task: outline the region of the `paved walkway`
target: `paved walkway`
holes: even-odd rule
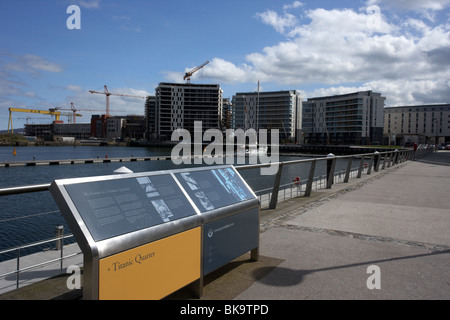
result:
[[[359,179],[353,179],[347,184],[335,184],[332,189],[313,192],[310,198],[301,197],[280,203],[276,210],[261,210],[260,261],[249,262],[247,254],[206,277],[203,299],[291,300],[314,299],[450,299],[450,151],[440,151],[417,161],[410,161]],[[34,289],[0,296],[0,299],[50,299],[45,293],[49,286],[56,287],[55,281],[60,281],[59,285],[65,287],[65,278],[37,284]],[[187,291],[182,290],[168,299],[192,298]],[[74,299],[80,296],[66,294],[58,298]],[[380,289],[368,289],[372,285],[379,285]],[[369,266],[377,266],[375,273]]]
[[[450,299],[450,152],[440,151],[418,161],[409,161],[388,174],[372,178],[353,190],[349,187],[304,207],[292,210],[287,217],[272,221],[271,226],[261,236],[261,254],[283,260],[272,271],[238,295],[236,299],[396,299]],[[370,283],[374,283],[375,272],[367,273],[368,267],[374,265],[379,266],[380,289],[368,289],[367,282],[372,275]]]

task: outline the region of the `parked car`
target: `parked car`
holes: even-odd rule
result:
[[[450,145],[447,145],[445,149],[446,150],[450,150]]]

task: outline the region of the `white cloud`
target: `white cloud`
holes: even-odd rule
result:
[[[299,1],[294,1],[293,3],[284,5],[283,8],[285,10],[291,9],[295,9],[303,6],[303,3]]]
[[[102,0],[77,0],[76,3],[82,7],[85,8],[90,9],[92,8],[96,9],[100,7],[100,1]]]
[[[309,22],[301,24],[293,18],[269,10],[257,16],[265,23],[273,26],[276,31],[286,34],[286,40],[275,45],[266,47],[260,52],[255,52],[247,55],[245,64],[237,65],[231,62],[216,58],[210,66],[197,75],[202,78],[211,78],[221,82],[254,82],[258,80],[292,86],[319,84],[330,88],[324,90],[328,92],[335,90],[346,91],[358,88],[364,90],[377,90],[387,97],[387,102],[394,104],[437,102],[448,102],[449,93],[450,65],[450,24],[430,25],[422,20],[407,18],[395,24],[388,21],[384,14],[377,15],[377,28],[373,28],[368,22],[374,17],[364,12],[358,12],[348,9],[334,10],[316,9],[303,12]],[[355,86],[342,86],[341,83],[355,83]]]
[[[409,10],[414,11],[429,10],[438,11],[450,6],[450,0],[425,0],[427,1],[421,0],[369,0],[367,5],[377,5],[384,6],[390,8],[396,8],[402,10]]]
[[[58,73],[63,71],[63,68],[59,64],[51,62],[39,56],[31,54],[28,54],[20,56],[15,56],[15,61],[5,64],[5,70],[12,71],[21,72],[36,73],[40,71]]]
[[[217,79],[220,82],[231,83],[252,81],[253,77],[253,71],[245,64],[239,67],[236,66],[232,63],[219,58],[214,58],[211,63],[204,67],[203,69],[199,70],[197,74],[194,74],[194,77],[209,77]]]
[[[257,13],[256,16],[260,18],[263,22],[264,23],[273,27],[277,32],[281,33],[285,33],[285,30],[291,28],[296,25],[298,21],[296,17],[292,14],[286,13],[285,12],[283,16],[278,15],[275,11],[270,10],[266,10],[268,11],[261,13]]]
[[[395,10],[405,12],[413,12],[418,13],[426,19],[430,21],[434,21],[435,19],[436,13],[446,8],[450,7],[450,0],[426,0],[428,1],[420,0],[370,0],[367,2],[370,6],[371,4],[378,5],[384,10]]]
[[[75,85],[68,85],[66,88],[71,91],[76,92],[81,92],[83,90],[81,86]]]

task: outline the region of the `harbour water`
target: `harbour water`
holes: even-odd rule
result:
[[[49,192],[39,192],[35,193],[5,196],[0,197],[0,251],[54,237],[55,226],[63,224],[66,235],[71,232],[60,213]],[[4,188],[49,183],[56,179],[60,179],[93,176],[111,175],[118,168],[125,166],[134,172],[144,172],[175,169],[199,166],[192,164],[175,165],[171,160],[155,160],[155,161],[121,162],[83,164],[48,166],[18,167],[0,168],[0,188]],[[171,149],[163,148],[115,147],[89,146],[61,146],[59,147],[15,147],[16,155],[13,155],[13,147],[0,147],[0,161],[7,161],[48,160],[79,159],[98,158],[166,156],[170,155]],[[240,171],[243,177],[254,191],[265,189],[273,187],[274,176],[260,176],[260,168]],[[294,177],[300,177],[301,180],[306,179],[310,169],[310,164],[301,164],[284,167],[281,184],[291,183]],[[325,162],[319,162],[316,168],[316,176],[326,174]],[[297,160],[306,158],[301,156],[280,156],[279,161]],[[335,170],[342,170],[347,164],[338,162]],[[0,255],[0,261],[13,258],[15,256]]]

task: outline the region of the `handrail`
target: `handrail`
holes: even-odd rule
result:
[[[272,163],[254,164],[235,166],[238,171],[252,169],[262,168],[275,165],[278,166],[273,187],[255,191],[257,193],[272,190],[272,193],[269,192],[269,209],[275,209],[279,200],[278,194],[282,187],[286,187],[283,191],[283,199],[285,201],[286,191],[291,185],[291,198],[293,193],[292,188],[295,183],[281,184],[281,175],[284,167],[295,164],[310,163],[310,171],[306,182],[295,186],[297,195],[303,192],[304,197],[310,197],[313,184],[316,180],[316,190],[318,181],[324,181],[327,189],[331,188],[335,180],[335,175],[334,168],[337,159],[347,159],[348,163],[346,169],[338,173],[340,175],[344,174],[343,183],[348,183],[351,172],[356,173],[356,178],[361,178],[365,159],[369,159],[369,164],[367,168],[366,174],[370,176],[372,169],[376,172],[379,171],[381,162],[383,162],[381,166],[382,170],[411,159],[416,159],[434,151],[434,147],[415,150],[391,150],[383,152],[379,152],[339,156],[330,155],[326,157],[306,159],[284,161]],[[16,270],[0,275],[2,277],[15,273],[17,280],[17,289],[19,286],[19,278],[20,272],[58,261],[61,261],[61,274],[62,272],[63,259],[71,257],[80,254],[80,252],[63,257],[63,245],[60,246],[61,254],[60,258],[55,259],[24,268],[20,269],[20,250],[54,241],[59,241],[63,244],[64,239],[72,237],[74,235],[66,235],[51,239],[9,249],[0,252],[0,255],[14,251],[18,251],[17,258],[17,266]],[[37,192],[48,191],[51,184],[40,184],[38,185],[33,185],[0,189],[0,196]],[[316,163],[322,161],[327,161],[327,174],[320,177],[315,176],[315,171]],[[351,168],[351,164],[354,159],[359,159],[360,163],[357,169]]]
[[[63,274],[63,265],[64,259],[66,259],[82,254],[82,251],[77,252],[64,256],[64,239],[71,238],[74,236],[70,234],[68,235],[62,235],[51,239],[40,241],[25,245],[19,246],[12,248],[6,250],[0,251],[0,255],[8,253],[15,251],[17,252],[16,269],[2,274],[0,274],[0,278],[2,278],[12,274],[16,274],[16,289],[19,289],[20,279],[20,273],[29,270],[44,266],[56,262],[60,261],[60,274]],[[30,248],[33,247],[55,241],[61,241],[60,249],[59,250],[61,255],[57,258],[49,260],[29,266],[20,269],[20,260],[21,256],[20,254],[22,249]]]
[[[37,192],[45,191],[49,190],[51,183],[45,184],[33,185],[5,188],[0,188],[0,196],[12,195],[17,194]],[[321,158],[304,159],[298,160],[292,160],[280,162],[270,163],[257,164],[243,165],[235,166],[237,170],[244,170],[258,168],[268,167],[274,165],[288,165],[293,164],[306,163],[314,161],[323,161],[327,159],[325,156]],[[345,159],[350,157],[355,158],[368,157],[372,157],[375,153],[366,153],[364,154],[358,154],[342,156],[333,156],[337,159]],[[404,150],[398,151],[398,148],[392,151],[380,152],[379,155],[392,154],[399,152],[404,157],[406,156],[405,153],[409,155],[413,150]],[[427,153],[431,148],[425,149],[418,149],[415,153],[417,158],[420,151]]]

